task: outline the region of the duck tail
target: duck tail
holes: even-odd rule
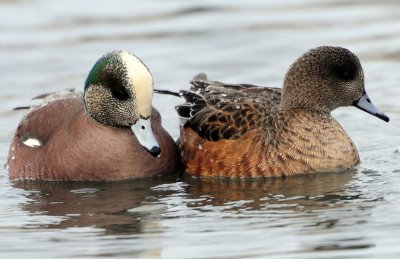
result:
[[[175,92],[167,90],[155,89],[153,89],[153,92],[158,94],[173,95],[171,96],[181,97],[180,93],[179,92]]]
[[[200,82],[207,80],[207,75],[204,73],[200,73],[196,75],[191,82],[192,85],[194,85],[191,90],[197,90],[197,88],[202,88],[202,89],[206,87],[204,82]],[[187,100],[188,100],[186,96],[188,95],[187,91],[173,92],[173,91],[157,89],[153,89],[153,92],[159,94],[171,95],[174,96],[179,97],[183,97]]]
[[[29,109],[32,107],[30,106],[17,106],[19,107],[14,107],[13,110],[22,110]]]

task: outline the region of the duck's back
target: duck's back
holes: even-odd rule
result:
[[[202,137],[208,140],[214,141],[232,139],[237,139],[241,137],[250,130],[260,127],[270,119],[270,115],[276,113],[281,97],[281,88],[269,88],[246,84],[225,84],[217,81],[199,80],[193,80],[191,91],[181,91],[181,95],[188,101],[185,104],[177,106],[178,113],[184,121],[185,127],[190,127]]]
[[[86,116],[82,98],[73,97],[53,101],[28,113],[19,125],[11,144],[8,162],[10,179],[24,178],[47,180],[118,180],[176,172],[178,152],[173,140],[161,126],[161,120],[157,111],[153,108],[152,121],[152,127],[159,142],[162,152],[160,157],[156,158],[150,155],[139,143],[129,128],[116,128],[103,125],[95,122]]]

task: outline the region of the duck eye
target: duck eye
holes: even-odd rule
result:
[[[355,75],[354,73],[347,71],[343,71],[340,75],[339,73],[339,77],[344,80],[349,81],[353,79],[354,79]]]
[[[348,78],[350,75],[350,73],[348,72],[343,72],[342,77],[344,78]]]
[[[115,91],[111,90],[113,96],[119,100],[124,101],[129,99],[129,93],[124,89],[116,89]]]
[[[121,83],[120,81],[115,78],[109,78],[108,83],[109,84],[112,96],[121,101],[125,101],[129,99],[130,97],[129,93]]]
[[[357,69],[355,65],[356,64],[349,63],[351,64],[346,64],[338,66],[332,68],[334,75],[342,80],[346,81],[350,81],[354,79],[355,79],[357,73]]]

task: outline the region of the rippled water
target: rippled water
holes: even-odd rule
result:
[[[13,183],[9,181],[6,169],[0,168],[0,257],[29,258],[117,256],[123,257],[156,258],[394,258],[400,258],[400,161],[400,86],[400,3],[396,1],[245,1],[171,1],[167,0],[137,1],[120,0],[108,1],[8,1],[0,1],[0,144],[0,163],[5,164],[10,141],[23,112],[11,111],[13,107],[30,104],[30,98],[42,93],[74,87],[82,89],[86,75],[93,64],[103,54],[114,49],[126,49],[139,55],[152,71],[157,87],[172,90],[188,87],[188,82],[197,72],[207,72],[210,78],[223,81],[279,86],[289,65],[305,50],[321,45],[339,45],[349,48],[359,56],[365,70],[367,91],[374,103],[391,117],[391,122],[387,124],[354,108],[341,108],[333,113],[357,145],[363,162],[356,170],[345,173],[251,181],[230,181],[181,177],[177,176],[116,183]],[[178,137],[178,120],[173,107],[181,101],[172,97],[155,96],[154,104],[162,113],[165,126],[174,137]]]

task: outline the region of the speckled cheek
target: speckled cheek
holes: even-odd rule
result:
[[[96,114],[100,114],[102,112],[101,107],[97,104],[101,103],[104,98],[104,94],[102,88],[101,90],[101,86],[96,85],[92,85],[90,86],[89,86],[85,93],[84,98],[85,105],[86,109],[86,111],[92,118],[96,118]]]

